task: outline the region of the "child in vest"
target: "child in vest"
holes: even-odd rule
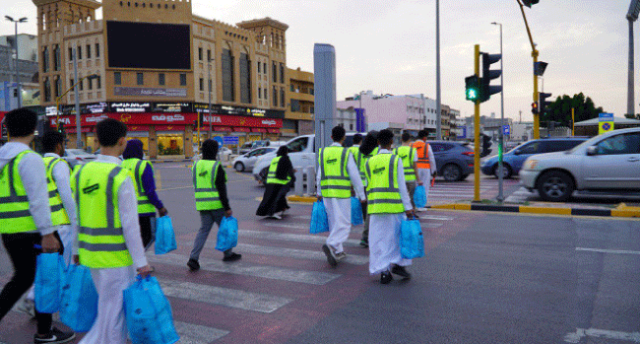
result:
[[[424,186],[427,197],[427,201],[432,180],[436,177],[437,171],[436,163],[432,148],[426,142],[428,137],[428,133],[425,129],[418,132],[418,140],[411,145],[415,148],[418,155],[418,159],[416,173],[423,186]],[[415,211],[426,211],[426,208],[420,208]]]
[[[402,159],[390,153],[393,140],[393,133],[388,130],[382,130],[378,135],[378,141],[381,147],[379,154],[369,159],[366,164],[368,210],[370,218],[369,244],[370,260],[369,270],[371,274],[381,274],[381,284],[387,284],[393,280],[392,273],[405,278],[410,278],[410,274],[406,271],[405,267],[411,264],[411,260],[402,258],[400,247],[400,232],[402,221],[408,216],[412,216],[414,212],[411,203],[407,190]]]
[[[93,280],[99,296],[98,315],[94,324],[79,344],[126,344],[127,334],[123,304],[123,291],[131,286],[135,280],[136,272],[145,278],[151,271],[144,254],[138,217],[136,193],[129,173],[121,167],[120,157],[126,146],[127,125],[113,119],[106,119],[96,124],[96,131],[101,151],[96,160],[80,167],[72,176],[71,184],[75,194],[78,217],[78,260],[80,264],[90,268]]]

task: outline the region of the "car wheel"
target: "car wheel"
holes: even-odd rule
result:
[[[543,174],[538,180],[537,187],[539,193],[543,200],[547,201],[562,202],[567,201],[572,196],[574,189],[574,184],[572,178],[566,173],[559,171],[551,171]]]
[[[513,172],[511,168],[508,164],[503,164],[503,179],[508,179],[512,177]],[[494,173],[493,173],[496,178],[499,178],[499,166],[497,163],[494,168]]]
[[[461,180],[462,175],[462,171],[460,167],[454,164],[448,164],[443,167],[442,174],[446,182],[453,182]]]
[[[241,162],[237,162],[234,166],[235,170],[238,172],[244,172],[245,168],[244,164]]]

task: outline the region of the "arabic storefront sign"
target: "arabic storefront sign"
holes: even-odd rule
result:
[[[147,102],[143,103],[131,102],[113,102],[109,104],[110,112],[119,113],[143,113],[152,111],[151,104]]]
[[[187,89],[161,88],[147,88],[125,87],[114,87],[114,95],[119,96],[131,96],[154,97],[187,97]]]
[[[204,115],[204,124],[209,125],[209,119],[211,118],[213,125],[225,125],[237,127],[251,127],[274,128],[278,128],[282,127],[282,119],[268,119],[253,117],[236,116],[220,115],[215,115],[211,116],[207,115]]]
[[[197,118],[197,114],[193,113],[169,114],[147,113],[109,113],[111,114],[91,115],[83,115],[81,125],[84,126],[92,126],[101,120],[107,118],[112,118],[121,121],[129,126],[152,125],[174,125],[178,126],[193,125]],[[208,127],[210,116],[213,125],[218,126],[241,127],[268,128],[282,128],[282,119],[271,119],[255,117],[220,115],[204,115],[204,120],[203,127]],[[60,116],[60,122],[66,127],[75,126],[75,116]],[[52,117],[49,122],[52,127],[56,127],[56,118]]]
[[[182,103],[171,103],[161,102],[163,103],[157,102],[159,103],[153,103],[153,112],[176,113],[190,113],[194,112],[193,109],[193,104],[188,102]]]
[[[105,114],[99,115],[91,115],[81,116],[81,126],[93,126],[103,119],[109,118],[109,116]],[[59,122],[66,127],[75,127],[76,124],[76,120],[75,116],[60,116]],[[51,127],[56,127],[56,118],[54,117],[49,119]]]

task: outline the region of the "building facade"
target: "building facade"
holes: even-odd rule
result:
[[[29,34],[17,34],[18,48],[18,58],[21,60],[31,61],[34,62],[38,62],[38,45],[37,36]],[[6,35],[4,36],[0,36],[0,45],[8,46],[15,51],[15,35]]]
[[[314,77],[313,73],[303,71],[299,68],[295,69],[288,69],[286,74],[288,82],[287,91],[287,107],[281,133],[283,137],[302,135],[313,134],[314,130]]]
[[[115,118],[127,123],[131,136],[141,139],[150,156],[179,155],[192,156],[198,140],[219,136],[238,137],[239,144],[252,140],[279,137],[287,107],[286,94],[286,37],[287,25],[269,18],[241,22],[235,26],[193,15],[191,0],[104,0],[100,3],[92,0],[33,0],[38,10],[38,46],[41,102],[50,118],[51,126],[63,125],[71,143],[75,145],[75,92],[65,93],[77,84],[81,109],[82,142],[95,150],[94,125],[103,118]],[[103,19],[97,19],[95,11],[102,7]],[[73,65],[77,63],[77,78]],[[202,134],[198,138],[198,123]]]

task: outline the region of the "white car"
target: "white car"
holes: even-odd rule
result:
[[[616,130],[595,137],[566,152],[544,154],[531,156],[525,161],[524,166],[519,175],[522,184],[530,191],[536,189],[545,201],[565,201],[570,198],[575,190],[596,192],[601,191],[623,193],[633,192],[637,194],[640,190],[640,128]]]
[[[81,149],[66,149],[64,154],[63,159],[67,161],[71,167],[75,167],[77,165],[83,165],[89,162],[96,160],[97,156],[93,154],[88,153]]]
[[[267,147],[255,149],[243,155],[236,157],[233,162],[232,165],[237,172],[251,171],[259,157],[269,153],[276,152],[277,148]]]

